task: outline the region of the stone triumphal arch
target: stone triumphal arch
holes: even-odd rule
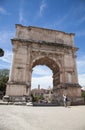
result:
[[[36,66],[37,65],[45,65],[49,67],[52,70],[53,74],[53,91],[56,96],[61,96],[65,93],[66,94],[70,97],[80,97],[81,95],[81,91],[80,86],[78,83],[77,71],[76,66],[76,51],[78,50],[74,45],[74,34],[72,33],[67,33],[60,31],[42,28],[30,26],[24,26],[17,24],[16,27],[16,36],[12,39],[11,39],[13,47],[13,51],[12,64],[10,72],[9,80],[7,85],[6,94],[7,95],[11,97],[28,96],[29,96],[31,87],[31,82],[32,68]]]

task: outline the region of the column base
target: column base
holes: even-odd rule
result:
[[[58,105],[62,106],[63,104],[63,94],[67,96],[68,100],[69,101],[71,105],[84,105],[84,98],[81,97],[81,86],[78,84],[74,84],[62,83],[57,86],[53,88],[53,98],[52,102],[55,102],[56,103],[57,101]]]
[[[7,85],[6,92],[6,94],[3,99],[5,102],[5,100],[10,101],[17,101],[15,102],[19,101],[17,102],[22,101],[23,102],[27,100],[27,97],[29,97],[30,91],[30,87],[25,83],[21,83],[17,82],[19,83],[15,82],[17,83],[13,82],[9,82]]]
[[[31,97],[29,96],[16,96],[18,95],[14,96],[6,96],[6,94],[3,98],[3,101],[6,102],[23,102],[23,103],[31,101]]]

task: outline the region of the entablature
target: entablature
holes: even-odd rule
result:
[[[78,49],[79,48],[75,47],[69,45],[63,44],[52,42],[41,41],[29,40],[22,39],[14,38],[15,39],[11,39],[13,45],[14,44],[20,44],[26,46],[27,46],[31,45],[32,47],[32,43],[33,44],[41,46],[46,46],[47,45],[53,47],[51,46],[63,49],[68,49],[73,51],[77,51]]]

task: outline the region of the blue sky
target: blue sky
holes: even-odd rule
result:
[[[0,48],[4,49],[5,53],[4,57],[0,58],[0,69],[5,68],[10,68],[11,63],[12,51],[12,47],[10,39],[14,37],[15,35],[15,24],[21,24],[27,26],[31,25],[32,26],[37,26],[52,29],[58,30],[70,33],[72,32],[75,33],[75,47],[76,45],[79,49],[77,53],[77,64],[79,83],[83,86],[85,86],[85,41],[85,0],[0,0]],[[39,83],[43,87],[47,85],[48,86],[52,86],[52,71],[48,69],[45,65],[44,67],[40,66],[36,66],[33,72],[32,81],[32,85],[36,87]],[[48,82],[45,83],[41,82],[45,79],[47,80],[45,81],[50,81],[50,83]],[[47,72],[45,73],[43,75],[43,72]],[[34,81],[36,85],[33,84]],[[40,76],[35,76],[38,75]]]

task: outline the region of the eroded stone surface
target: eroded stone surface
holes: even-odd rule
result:
[[[68,96],[77,97],[81,96],[81,90],[79,84],[78,86],[78,81],[76,65],[76,53],[77,49],[74,44],[74,34],[72,33],[69,34],[67,33],[55,30],[46,29],[35,27],[30,26],[28,27],[20,25],[16,25],[16,36],[12,39],[13,51],[12,67],[11,68],[10,75],[6,91],[6,95],[11,96],[25,96],[30,94],[31,84],[32,69],[37,65],[45,65],[49,67],[53,72],[53,89],[56,93],[57,95],[61,95],[64,93],[68,95]]]

